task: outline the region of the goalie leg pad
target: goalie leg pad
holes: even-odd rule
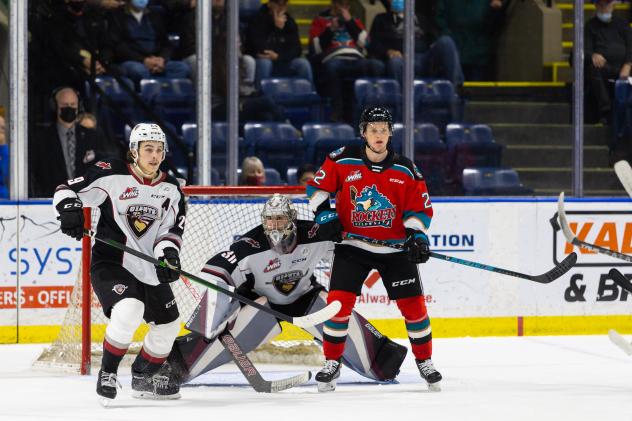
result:
[[[168,359],[169,363],[173,365],[179,361],[182,381],[187,382],[200,375],[231,361],[231,356],[218,339],[209,340],[196,332],[177,339],[173,349]],[[245,354],[266,343],[282,332],[276,317],[249,306],[245,306],[239,312],[232,327],[228,329],[236,339]],[[259,304],[268,306],[266,297],[261,297],[256,300]]]
[[[388,381],[394,379],[398,372],[407,352],[407,348],[392,341],[381,333],[362,316],[353,310],[349,319],[348,336],[342,359],[342,363],[356,372],[368,378],[379,381]],[[313,312],[323,308],[327,303],[327,292],[322,290],[311,307],[307,312]],[[309,333],[314,336],[317,341],[322,342],[323,338],[323,327],[320,325],[304,329]]]

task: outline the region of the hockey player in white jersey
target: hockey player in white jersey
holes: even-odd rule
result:
[[[102,160],[90,167],[85,175],[74,179],[58,187],[54,195],[53,204],[61,224],[62,232],[78,240],[83,236],[83,207],[100,208],[100,216],[96,230],[97,237],[114,240],[143,253],[151,255],[175,268],[180,268],[179,253],[185,221],[185,207],[184,198],[176,179],[160,171],[159,167],[165,157],[167,146],[165,134],[158,125],[142,123],[134,127],[130,136],[127,162],[119,160]],[[97,241],[92,248],[91,283],[105,314],[110,320],[106,328],[101,367],[97,381],[97,394],[102,397],[102,403],[115,398],[120,385],[117,379],[117,369],[143,319],[149,323],[149,331],[145,336],[142,348],[132,366],[132,387],[134,397],[172,399],[180,395],[169,390],[168,379],[158,371],[171,350],[173,342],[180,330],[179,312],[169,283],[179,280],[178,273],[168,268],[158,268],[136,257]]]
[[[319,225],[311,221],[296,219],[296,212],[288,198],[276,193],[265,203],[261,216],[262,223],[233,243],[228,250],[216,254],[205,265],[200,276],[211,282],[237,287],[237,293],[291,316],[301,316],[325,308],[328,292],[315,280],[314,267],[334,249],[334,243],[322,240],[318,234]],[[224,295],[209,290],[205,294],[186,327],[194,333],[178,338],[168,359],[175,378],[184,383],[206,372],[231,361],[230,355],[216,337],[226,329],[234,336],[244,352],[249,352],[272,339],[282,331],[279,322],[275,317],[249,306],[243,306]],[[343,363],[363,376],[380,381],[389,381],[395,378],[408,349],[385,337],[358,313],[353,312],[349,326],[349,343],[342,358]],[[323,326],[319,325],[305,330],[319,340],[323,339]]]

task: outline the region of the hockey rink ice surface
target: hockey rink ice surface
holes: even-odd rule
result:
[[[632,420],[632,359],[611,343],[606,335],[598,336],[535,337],[439,339],[433,340],[435,364],[444,376],[441,392],[430,393],[422,382],[409,353],[398,378],[399,384],[376,385],[344,368],[336,391],[324,394],[318,393],[313,379],[306,385],[274,394],[259,394],[249,387],[235,366],[231,364],[195,380],[196,385],[181,388],[182,399],[175,401],[156,401],[138,400],[131,397],[129,368],[121,370],[120,380],[123,386],[116,400],[106,409],[98,404],[95,391],[96,376],[63,375],[34,371],[30,366],[44,345],[0,345],[0,420],[103,420],[220,421],[232,419],[252,421],[267,420],[319,421],[334,420],[362,421],[369,420],[397,420],[401,416],[420,421],[467,420],[573,420]],[[267,380],[296,374],[307,367],[257,364]],[[309,367],[314,374],[318,367]]]

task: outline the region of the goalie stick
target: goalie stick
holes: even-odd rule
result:
[[[611,329],[608,333],[608,335],[611,341],[615,345],[628,355],[632,355],[632,344],[627,341],[624,337],[615,330]]]
[[[539,275],[530,275],[476,262],[437,253],[430,251],[430,257],[474,268],[493,272],[524,279],[543,284],[549,283],[560,277],[570,270],[574,265],[577,259],[576,253],[571,253],[560,263],[546,273]],[[367,242],[373,244],[392,247],[397,249],[404,250],[404,246],[396,243],[395,244],[380,240],[354,236],[348,232],[346,237],[350,239],[355,239]]]
[[[269,381],[263,378],[252,362],[242,350],[232,334],[226,331],[219,336],[220,341],[244,376],[256,392],[263,393],[273,393],[285,390],[301,384],[305,383],[311,379],[311,372],[302,373],[289,378]]]
[[[125,245],[110,239],[96,237],[95,231],[84,229],[84,234],[98,241],[137,257],[159,267],[168,268],[189,279],[208,288],[212,289],[232,297],[243,303],[247,304],[272,315],[278,319],[285,321],[300,327],[310,327],[324,322],[332,318],[341,309],[341,303],[338,301],[334,301],[322,309],[313,313],[298,317],[293,317],[287,315],[242,296],[235,292],[235,288],[231,286],[225,288],[205,280],[187,272],[170,266],[165,262],[133,249]]]
[[[630,197],[632,197],[632,169],[627,161],[621,160],[614,164],[614,169],[616,174],[624,188]]]
[[[605,248],[579,240],[576,237],[569,227],[564,208],[564,192],[561,192],[558,201],[558,214],[559,224],[557,223],[555,215],[550,221],[555,230],[561,229],[567,241],[576,246],[613,257],[622,260],[629,262],[632,262],[632,256],[627,255]]]

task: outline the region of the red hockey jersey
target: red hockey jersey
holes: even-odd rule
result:
[[[429,228],[433,214],[432,206],[425,182],[420,172],[410,160],[390,151],[386,159],[378,164],[368,160],[363,147],[342,147],[330,153],[312,181],[308,183],[307,192],[312,210],[316,212],[329,208],[329,194],[336,194],[336,210],[345,232],[354,237],[362,237],[401,244],[405,239],[405,228],[425,231]]]

